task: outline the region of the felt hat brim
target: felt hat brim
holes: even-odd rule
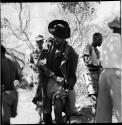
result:
[[[69,25],[66,21],[62,20],[55,20],[51,22],[50,22],[48,26],[48,30],[50,34],[54,35],[56,37],[62,38],[66,39],[70,37],[70,29]]]

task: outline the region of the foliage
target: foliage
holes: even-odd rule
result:
[[[92,34],[93,34],[95,30],[102,31],[102,29],[96,25],[86,25],[85,23],[92,20],[96,15],[95,6],[100,3],[96,2],[59,2],[58,5],[63,17],[64,17],[64,21],[65,19],[69,24],[71,28],[71,34],[70,43],[74,48],[79,55],[79,60],[77,68],[77,82],[75,86],[76,95],[79,97],[79,96],[83,95],[87,95],[87,92],[85,82],[83,75],[83,74],[85,70],[84,63],[82,58],[82,54],[84,47],[87,43],[93,41],[91,40]]]
[[[93,18],[95,14],[95,10],[94,6],[95,2],[59,2],[58,4],[62,7],[62,11],[64,11],[64,19],[68,21],[71,27],[71,37],[70,41],[72,46],[75,46],[75,49],[78,45],[82,45],[83,37],[84,30],[82,30],[82,28],[86,21],[87,22],[88,20],[92,20],[92,18]]]
[[[29,7],[26,6],[21,3],[15,4],[17,3],[13,4],[12,4],[7,7],[9,7],[13,9],[13,12],[14,10],[16,14],[14,15],[18,16],[16,18],[17,23],[13,23],[13,20],[8,16],[7,18],[6,16],[3,12],[2,21],[3,19],[2,23],[3,21],[2,26],[4,28],[6,28],[19,40],[25,41],[27,45],[30,49],[33,49],[33,46],[30,41],[29,36],[30,33],[28,32],[30,21],[30,11]]]
[[[84,48],[85,44],[92,41],[92,36],[95,31],[99,31],[103,33],[107,36],[108,32],[103,26],[102,28],[97,25],[92,25],[86,22],[90,22],[96,15],[95,5],[96,6],[100,3],[93,1],[95,2],[50,2],[55,5],[51,7],[51,11],[46,15],[50,15],[48,16],[44,16],[46,19],[45,18],[44,22],[47,26],[51,19],[61,19],[65,20],[69,23],[71,30],[71,38],[67,40],[69,41],[69,42],[73,47],[79,55],[79,61],[77,69],[77,80],[78,78],[77,86],[79,88],[78,86],[82,86],[81,88],[84,88],[85,82],[83,76],[84,68],[84,64],[82,58],[82,52]],[[31,26],[33,16],[31,6],[33,4],[27,3],[10,3],[6,4],[1,5],[2,12],[1,19],[1,35],[4,43],[10,44],[10,40],[14,37],[13,43],[17,45],[13,47],[15,48],[9,48],[15,55],[13,56],[17,56],[16,58],[18,61],[21,60],[25,61],[26,59],[29,55],[24,55],[24,58],[23,57],[20,53],[20,52],[24,54],[27,47],[31,49],[32,51],[33,47],[30,38],[33,31],[33,30]],[[35,14],[35,12],[33,9],[34,13],[34,19],[36,17],[35,15],[39,15],[40,15],[40,17],[38,16],[39,19],[43,18],[43,15],[41,16],[39,11],[37,13],[38,8],[36,11],[37,14]],[[44,30],[46,38],[49,34],[48,31]],[[26,68],[26,71],[24,70],[25,73],[30,73],[30,69]],[[83,89],[81,93],[86,93],[85,91],[87,90]],[[27,62],[26,62],[25,66],[28,67],[28,66]],[[17,54],[14,50],[18,51],[18,53]],[[40,6],[41,5],[37,6],[40,7]],[[5,14],[7,13],[8,15]],[[44,29],[45,25],[43,28]]]
[[[7,48],[7,52],[9,55],[13,56],[18,63],[23,67],[24,67],[25,63],[25,51],[26,45],[30,50],[35,49],[30,41],[30,37],[31,33],[29,31],[29,27],[31,19],[30,16],[30,8],[28,4],[18,3],[7,3],[5,4],[1,4],[1,8],[2,12],[1,17],[1,29],[2,43],[7,47],[9,45],[11,44],[10,48]],[[14,45],[12,48],[12,44]],[[11,17],[10,15],[11,12]],[[15,20],[16,18],[16,22]],[[7,44],[7,46],[5,45]]]

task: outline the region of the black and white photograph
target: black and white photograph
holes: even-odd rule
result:
[[[0,86],[1,90],[0,94],[1,110],[1,125],[22,124],[70,124],[93,123],[122,123],[122,80],[122,52],[121,29],[121,0],[117,1],[80,1],[58,2],[15,2],[0,2],[1,18],[0,23],[1,33],[1,79]]]

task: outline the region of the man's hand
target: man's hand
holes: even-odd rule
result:
[[[56,74],[54,72],[50,71],[49,77],[52,77]]]
[[[14,84],[15,88],[18,88],[20,85],[20,81],[16,80],[15,79]]]
[[[62,82],[64,79],[65,78],[59,77],[56,76],[56,81],[58,82]]]
[[[64,78],[53,75],[55,76],[53,76],[57,82],[63,85],[64,85]]]

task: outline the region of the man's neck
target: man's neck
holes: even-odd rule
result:
[[[95,48],[97,48],[97,45],[93,45],[93,44],[91,45]]]
[[[62,50],[65,43],[65,41],[62,41],[62,43],[58,45],[56,45],[57,49]]]

